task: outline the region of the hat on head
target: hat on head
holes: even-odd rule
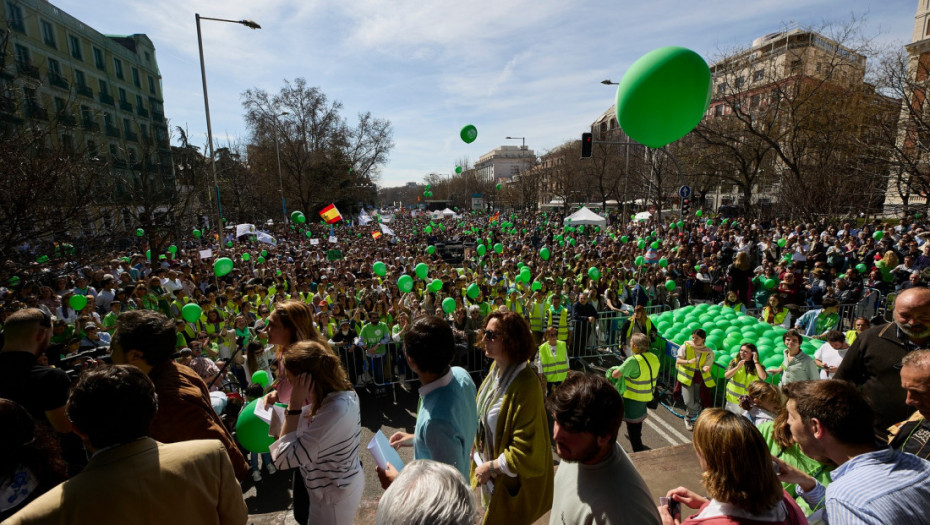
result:
[[[85,332],[89,330],[95,330],[98,328],[96,324],[92,323],[87,323],[82,327]]]

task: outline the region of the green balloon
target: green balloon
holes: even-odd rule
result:
[[[145,233],[143,229],[142,228],[138,228],[136,231],[136,235],[139,237],[141,237],[145,235]]]
[[[468,124],[463,127],[460,131],[460,138],[466,143],[471,143],[475,141],[478,133],[476,128],[474,125]]]
[[[594,267],[590,267],[588,271],[588,276],[593,280],[597,280],[601,277],[601,273],[598,268]]]
[[[705,61],[696,53],[685,48],[670,46],[654,50],[641,57],[625,73],[618,86],[616,108],[616,113],[621,129],[637,142],[653,148],[660,148],[682,137],[692,130],[702,119],[710,102],[712,84],[710,71]]]
[[[227,275],[233,270],[234,264],[232,260],[226,257],[217,259],[214,263],[214,272],[217,277],[221,277]]]
[[[637,247],[640,249],[645,249],[646,244],[644,239],[639,239],[639,240],[637,243]]]
[[[261,252],[261,256],[267,258],[268,254],[267,250],[262,250]]]
[[[462,168],[461,166],[457,166],[455,169],[455,173],[458,174],[460,174],[462,172]]]
[[[445,313],[450,314],[454,312],[456,307],[456,304],[454,299],[450,297],[446,297],[442,302],[442,308]]]
[[[254,413],[257,402],[264,402],[261,397],[250,402],[241,410],[236,423],[236,437],[240,444],[247,450],[251,452],[262,453],[267,453],[271,444],[275,441],[274,437],[269,436],[269,424],[257,417]]]
[[[628,236],[624,235],[620,237],[621,243],[627,243],[629,240]]]
[[[537,291],[541,290],[543,284],[539,281],[534,281],[531,286],[532,291]]]
[[[655,250],[659,248],[660,244],[659,241],[655,241],[650,244],[651,248]]]
[[[185,305],[182,309],[181,313],[184,320],[188,322],[193,323],[199,320],[203,312],[201,308],[198,304],[194,303],[190,303]]]
[[[202,234],[201,230],[197,229],[195,229],[192,231],[192,235],[196,238],[198,239],[201,238]]]
[[[697,210],[695,213],[695,214],[697,217],[701,217],[703,214],[702,210]]]
[[[257,259],[257,263],[260,264],[264,264],[265,262],[265,258],[261,256],[260,255]]]
[[[424,263],[418,263],[415,267],[415,272],[416,276],[420,279],[425,279],[427,276],[429,270],[428,266]]]
[[[176,254],[178,250],[177,246],[175,245],[170,245],[168,249],[168,251],[172,254]]]
[[[373,264],[373,272],[377,275],[382,277],[386,275],[386,264],[380,261],[378,261]]]
[[[87,297],[84,295],[72,295],[68,303],[71,308],[76,311],[82,310],[87,304]]]
[[[783,238],[779,239],[778,238],[777,245],[780,247],[785,247],[787,243],[787,240]]]
[[[544,261],[548,261],[551,255],[550,251],[549,249],[544,247],[540,251],[540,256]]]
[[[250,260],[250,254],[248,253],[243,253],[241,256],[241,260],[247,262]]]
[[[312,232],[308,230],[307,232],[306,230],[306,237],[311,238],[312,236]]]
[[[499,254],[501,254],[503,251],[503,245],[500,243],[496,243],[494,246],[494,251]]]
[[[881,240],[884,236],[885,235],[884,231],[879,230],[875,232],[874,232],[872,236],[874,240]]]
[[[405,293],[410,292],[413,288],[413,279],[408,275],[403,273],[398,279],[397,284],[400,291]]]
[[[642,266],[645,262],[645,260],[643,256],[637,256],[634,261],[634,264],[637,266]]]
[[[266,370],[256,370],[252,375],[251,379],[251,383],[258,384],[262,386],[262,388],[267,388],[270,383],[270,379]]]
[[[859,263],[855,268],[857,272],[861,274],[865,274],[867,272],[867,268],[865,264]]]
[[[441,280],[437,279],[433,279],[429,284],[428,286],[428,290],[435,293],[441,290],[443,284]]]
[[[684,227],[684,223],[683,221],[679,221],[677,224],[678,228],[681,229]]]
[[[665,287],[667,291],[672,291],[676,289],[676,284],[674,280],[667,280],[665,283]]]
[[[667,267],[668,265],[668,260],[665,258],[661,258],[658,262],[659,266],[663,268]]]
[[[479,256],[484,256],[486,252],[486,248],[485,245],[481,244],[477,246],[476,250]]]
[[[467,287],[466,292],[467,296],[472,299],[476,299],[480,293],[480,289],[477,284],[473,283]]]
[[[231,248],[233,246],[233,242],[231,241],[227,241],[226,246],[227,244],[227,247]]]
[[[434,254],[436,250],[435,246],[431,245],[427,247],[427,250],[426,250],[429,255],[433,255]]]

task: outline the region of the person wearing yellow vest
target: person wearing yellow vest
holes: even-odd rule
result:
[[[763,308],[762,313],[761,320],[773,326],[784,326],[789,311],[783,304],[781,297],[777,293],[769,297],[767,306]]]
[[[557,337],[559,341],[567,342],[569,337],[568,314],[567,308],[561,305],[561,297],[553,294],[551,307],[546,312],[546,321],[545,328],[555,327],[557,330]]]
[[[706,332],[701,329],[697,329],[692,332],[691,340],[684,343],[680,346],[677,357],[677,379],[680,386],[682,397],[688,409],[685,418],[685,428],[690,431],[694,428],[693,422],[697,417],[703,406],[712,406],[712,401],[709,389],[715,386],[715,382],[712,376],[713,352],[705,346]]]
[[[864,317],[857,317],[854,322],[854,329],[850,330],[845,333],[846,343],[851,346],[861,332],[871,327],[868,319]]]
[[[732,309],[738,313],[745,313],[746,309],[745,305],[740,301],[737,295],[736,291],[730,290],[727,294],[724,300],[719,304],[724,307]]]
[[[538,347],[539,369],[538,367],[540,380],[546,387],[547,395],[563,381],[567,376],[569,369],[569,364],[567,352],[567,346],[565,342],[558,340],[558,331],[554,326],[546,329],[545,335],[547,340]]]
[[[651,321],[646,315],[644,306],[638,304],[634,309],[633,316],[625,321],[621,328],[620,352],[624,355],[626,355],[625,349],[630,341],[632,336],[638,333],[641,333],[647,336],[651,343],[655,342],[657,334]]]
[[[535,292],[530,300],[527,304],[526,311],[528,321],[537,344],[543,343],[543,334],[545,326],[547,311],[545,294],[540,290]]]
[[[748,396],[748,386],[755,381],[764,381],[767,377],[767,373],[760,362],[756,346],[751,343],[744,343],[739,350],[738,356],[732,359],[724,375],[727,380],[726,393],[726,409],[738,415],[745,415],[745,411],[740,406],[740,396]]]
[[[624,420],[627,424],[630,442],[635,453],[646,449],[642,441],[642,426],[648,415],[647,404],[652,401],[660,367],[660,363],[658,357],[650,351],[651,343],[648,337],[642,333],[632,335],[630,342],[632,357],[625,360],[622,365],[608,369],[606,373],[607,379],[613,383],[624,399]]]

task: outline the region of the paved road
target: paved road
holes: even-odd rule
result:
[[[383,398],[375,398],[363,390],[359,392],[361,406],[362,432],[362,443],[365,447],[378,429],[382,430],[388,437],[394,432],[400,430],[412,433],[415,423],[415,412],[417,404],[416,382],[410,394],[399,387],[394,388],[395,399],[391,394]],[[290,488],[291,472],[284,471],[271,476],[265,475],[261,482],[253,483],[250,478],[243,487],[244,493],[251,517],[250,522],[256,525],[296,524],[292,517]],[[684,428],[683,421],[662,405],[650,412],[643,429],[643,441],[652,450],[691,443],[691,433]],[[378,501],[383,491],[378,480],[370,454],[365,450],[360,454],[365,472],[365,490],[356,523],[373,523]],[[633,451],[623,426],[618,440],[627,452]],[[412,461],[412,448],[405,448],[400,451],[401,458],[406,462]],[[554,465],[558,463],[558,456],[553,456]]]

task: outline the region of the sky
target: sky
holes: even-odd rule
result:
[[[185,127],[194,145],[207,143],[194,13],[206,17],[255,20],[263,28],[255,31],[236,24],[201,21],[214,141],[219,144],[244,143],[248,137],[240,94],[251,87],[277,93],[285,81],[300,77],[343,105],[343,116],[351,123],[365,111],[392,122],[395,146],[380,175],[379,186],[395,186],[422,181],[427,173],[451,174],[461,158],[473,164],[480,156],[501,145],[521,145],[504,137],[525,137],[527,147],[541,154],[579,136],[615,101],[616,89],[599,83],[606,78],[617,82],[636,59],[655,48],[672,45],[693,49],[710,63],[722,53],[750,45],[755,38],[796,25],[815,28],[857,20],[861,36],[877,46],[900,46],[910,42],[918,0],[580,0],[572,2],[564,0],[353,0],[325,2],[312,0],[52,0],[53,4],[104,34],[146,33],[154,43],[162,79],[165,112],[171,127]],[[478,140],[468,145],[459,138],[459,130],[468,123],[478,128]]]

